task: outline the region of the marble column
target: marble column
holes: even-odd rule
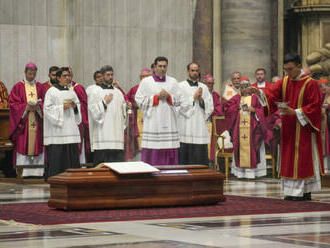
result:
[[[203,77],[206,74],[213,74],[213,55],[212,51],[213,45],[212,47],[213,40],[212,38],[213,34],[213,24],[212,26],[213,18],[213,8],[212,10],[213,5],[212,0],[197,0],[195,10],[195,14],[193,24],[193,61],[199,63],[201,67],[200,69]]]
[[[270,13],[272,12],[271,7],[271,0],[222,0],[221,11],[221,33],[222,55],[222,81],[229,79],[233,71],[240,71],[244,77],[248,77],[253,81],[255,80],[254,76],[254,72],[257,68],[261,67],[266,69],[268,73],[268,79],[270,79],[271,59],[271,38],[272,22]]]

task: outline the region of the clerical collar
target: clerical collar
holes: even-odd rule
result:
[[[111,84],[102,83],[102,84],[97,85],[99,86],[103,89],[114,89],[113,85]]]
[[[265,81],[261,82],[257,82],[257,85],[260,87],[265,87],[266,83]]]
[[[155,74],[152,75],[154,80],[156,81],[154,82],[165,82],[166,80],[166,75],[163,76],[163,78],[161,78]]]
[[[195,87],[193,86],[198,87],[198,81],[195,81],[195,82],[190,79],[187,79],[187,81],[191,87]]]
[[[70,89],[66,86],[63,86],[58,83],[56,83],[52,85],[59,90],[68,90]]]

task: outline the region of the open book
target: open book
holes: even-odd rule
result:
[[[136,161],[138,162],[117,162],[101,163],[105,166],[108,167],[114,171],[120,174],[128,174],[147,173],[157,172],[160,171],[156,168],[148,164],[141,161]]]

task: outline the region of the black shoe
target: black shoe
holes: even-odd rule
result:
[[[295,201],[305,201],[305,200],[304,196],[300,197],[292,197],[292,200]]]
[[[285,195],[284,200],[294,200],[292,198],[294,197],[291,196],[286,196]]]
[[[311,196],[311,192],[307,193],[304,193],[304,196],[303,197],[305,201],[311,201],[312,200]]]

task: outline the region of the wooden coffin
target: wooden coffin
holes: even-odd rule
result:
[[[147,174],[134,174],[126,175],[118,174],[107,168],[77,169],[69,169],[65,172],[48,179],[50,186],[50,198],[48,202],[48,207],[68,210],[83,209],[125,208],[130,207],[170,206],[179,205],[192,205],[213,204],[226,199],[223,195],[223,183],[224,177],[221,173],[210,170],[207,166],[198,165],[194,166],[155,166],[161,171]]]

